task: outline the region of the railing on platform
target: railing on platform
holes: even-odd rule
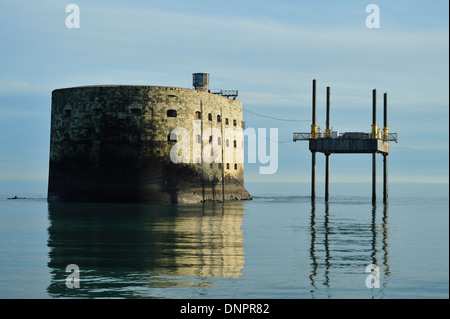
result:
[[[340,135],[338,134],[332,134],[331,138],[334,139],[370,139],[372,138],[370,133],[347,132]],[[398,133],[388,133],[386,138],[383,134],[380,129],[377,135],[377,139],[380,139],[386,141],[392,141],[398,143]],[[293,133],[293,141],[295,142],[301,140],[308,140],[312,139],[311,133]],[[317,132],[317,139],[329,138],[331,137],[324,132]]]
[[[238,90],[222,90],[222,89],[219,91],[214,91],[210,93],[214,94],[219,95],[229,98],[236,98],[238,95]]]
[[[311,133],[293,133],[293,141],[302,140],[310,140],[311,138]]]
[[[388,133],[387,136],[388,134],[387,138],[384,138],[383,136],[383,140],[388,141],[393,141],[397,143],[398,143],[398,133]]]

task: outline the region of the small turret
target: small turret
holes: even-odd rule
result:
[[[194,73],[193,76],[193,85],[196,91],[202,91],[206,92],[208,88],[209,84],[209,73]]]

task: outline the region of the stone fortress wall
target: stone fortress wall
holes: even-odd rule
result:
[[[244,165],[238,154],[243,154],[243,140],[237,136],[216,136],[208,131],[212,128],[219,132],[243,127],[241,102],[205,91],[173,87],[129,85],[99,85],[57,89],[52,92],[50,159],[48,201],[158,202],[181,203],[214,200],[231,200],[252,199],[244,187]],[[181,136],[170,136],[174,128],[183,128],[189,135],[189,153],[182,149],[189,157],[189,162],[175,163],[170,158],[171,148],[182,140]],[[207,163],[200,156],[200,151],[208,144],[232,156],[223,163]]]

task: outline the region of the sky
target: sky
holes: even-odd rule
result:
[[[309,182],[311,155],[306,141],[292,142],[293,132],[309,132],[311,123],[311,88],[313,79],[317,79],[317,124],[325,129],[325,92],[328,85],[331,91],[331,125],[334,131],[370,132],[372,117],[372,90],[377,89],[378,104],[377,123],[382,126],[382,95],[388,93],[388,116],[389,132],[398,132],[400,142],[391,144],[389,159],[389,182],[428,183],[449,183],[449,1],[381,1],[375,0],[359,1],[210,1],[114,1],[56,0],[22,1],[0,1],[0,181],[47,181],[50,132],[51,93],[54,89],[83,85],[108,84],[157,85],[192,88],[192,72],[210,72],[210,89],[238,89],[247,128],[278,128],[278,169],[275,174],[258,174],[261,163],[245,164],[245,180],[251,182]],[[369,183],[371,179],[371,155],[336,155],[330,157],[331,181]],[[72,3],[78,5],[80,12],[80,28],[66,28],[66,6]],[[368,4],[376,4],[379,8],[380,28],[367,28]],[[324,174],[324,156],[317,155],[317,179],[322,181]],[[381,181],[382,157],[378,155],[377,170]]]

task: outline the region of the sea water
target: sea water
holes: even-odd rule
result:
[[[388,204],[380,199],[372,206],[370,184],[333,184],[330,200],[326,204],[320,193],[313,204],[309,196],[309,185],[297,183],[247,183],[246,187],[254,197],[252,201],[182,205],[75,203],[47,203],[45,191],[21,192],[20,184],[13,185],[13,194],[4,181],[0,195],[0,298],[115,298],[222,299],[338,299],[449,298],[449,207],[448,184],[390,184]],[[27,199],[7,200],[14,195]],[[74,271],[69,265],[76,265],[78,272]]]

